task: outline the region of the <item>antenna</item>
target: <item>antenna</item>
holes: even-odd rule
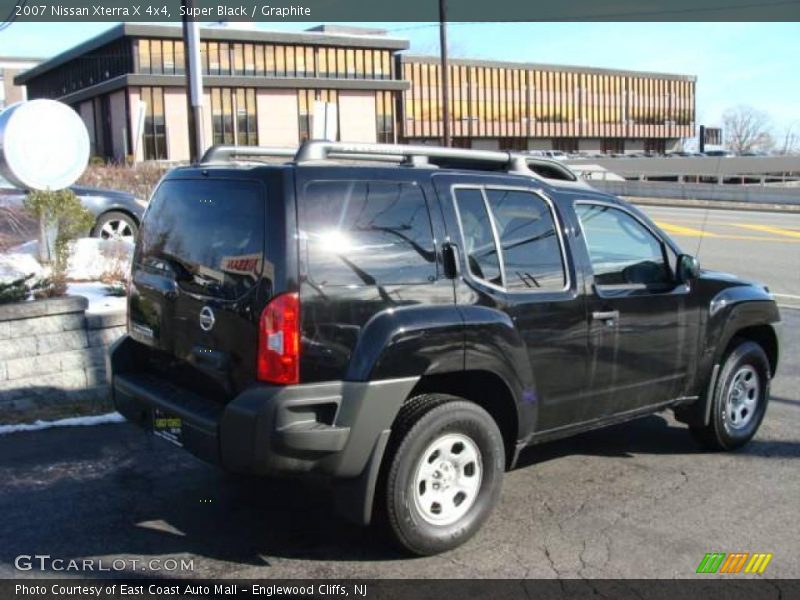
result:
[[[694,257],[699,259],[702,247],[702,243],[705,236],[708,218],[711,204],[714,200],[713,195],[714,197],[718,188],[716,186],[723,185],[718,182],[721,171],[721,162],[723,158],[721,155],[717,160],[715,177],[717,182],[711,195],[706,201],[705,206],[705,210],[701,227],[701,234]]]

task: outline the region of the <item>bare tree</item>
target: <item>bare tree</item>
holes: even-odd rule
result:
[[[800,122],[794,122],[787,126],[783,133],[781,142],[777,149],[782,155],[789,155],[797,153],[800,149],[800,134],[798,134],[798,128],[800,128]]]
[[[752,107],[742,105],[726,110],[723,116],[723,127],[727,145],[729,149],[735,152],[742,152],[754,150],[770,150],[774,145],[774,139],[771,133],[771,122],[767,114]]]

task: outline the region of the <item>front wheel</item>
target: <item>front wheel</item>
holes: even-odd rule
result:
[[[707,426],[691,428],[691,432],[696,439],[711,450],[731,450],[742,446],[751,440],[757,431],[762,421],[768,405],[769,384],[771,372],[768,359],[760,344],[747,340],[737,340],[727,355],[719,375],[711,403],[710,418]]]
[[[394,439],[394,454],[390,455],[385,490],[387,515],[394,538],[404,547],[417,555],[431,555],[455,548],[474,535],[489,515],[499,496],[505,464],[505,454],[502,436],[494,420],[485,410],[473,403],[455,397],[438,394],[430,394],[411,400],[399,419]]]
[[[101,238],[107,240],[122,240],[134,243],[138,234],[138,226],[135,220],[126,213],[118,211],[110,211],[101,215],[98,219],[91,233],[91,237]]]

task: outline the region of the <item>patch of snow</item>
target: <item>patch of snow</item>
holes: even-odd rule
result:
[[[111,296],[107,295],[106,284],[96,281],[90,282],[75,282],[67,284],[67,293],[70,295],[86,297],[89,303],[87,310],[87,314],[93,314],[122,311],[125,311],[127,306],[127,300],[125,296]]]
[[[105,240],[98,238],[82,238],[75,241],[71,246],[67,274],[67,278],[73,280],[91,281],[100,279],[104,274],[117,271],[126,275],[130,269],[130,264],[134,247],[132,243],[121,240]]]
[[[117,412],[100,415],[67,418],[54,421],[46,421],[38,420],[31,424],[0,425],[0,435],[11,433],[35,431],[56,427],[77,426],[89,426],[103,424],[124,422],[125,418]]]
[[[0,282],[6,283],[33,274],[35,278],[40,278],[46,276],[50,270],[43,267],[39,263],[35,257],[35,250],[33,254],[24,247],[31,243],[12,248],[10,252],[0,254]]]
[[[80,238],[71,244],[66,276],[69,280],[94,281],[109,273],[129,274],[134,245],[126,240],[105,240],[98,238]],[[0,255],[0,281],[9,281],[33,273],[38,277],[46,276],[50,270],[38,264],[38,240],[32,240],[12,248],[8,252]]]

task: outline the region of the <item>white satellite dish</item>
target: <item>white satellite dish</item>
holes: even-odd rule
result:
[[[70,186],[82,175],[88,162],[90,150],[89,136],[84,123],[78,114],[67,105],[53,100],[38,99],[31,101],[13,104],[0,113],[0,173],[13,184],[21,188],[36,190],[59,190]]]

